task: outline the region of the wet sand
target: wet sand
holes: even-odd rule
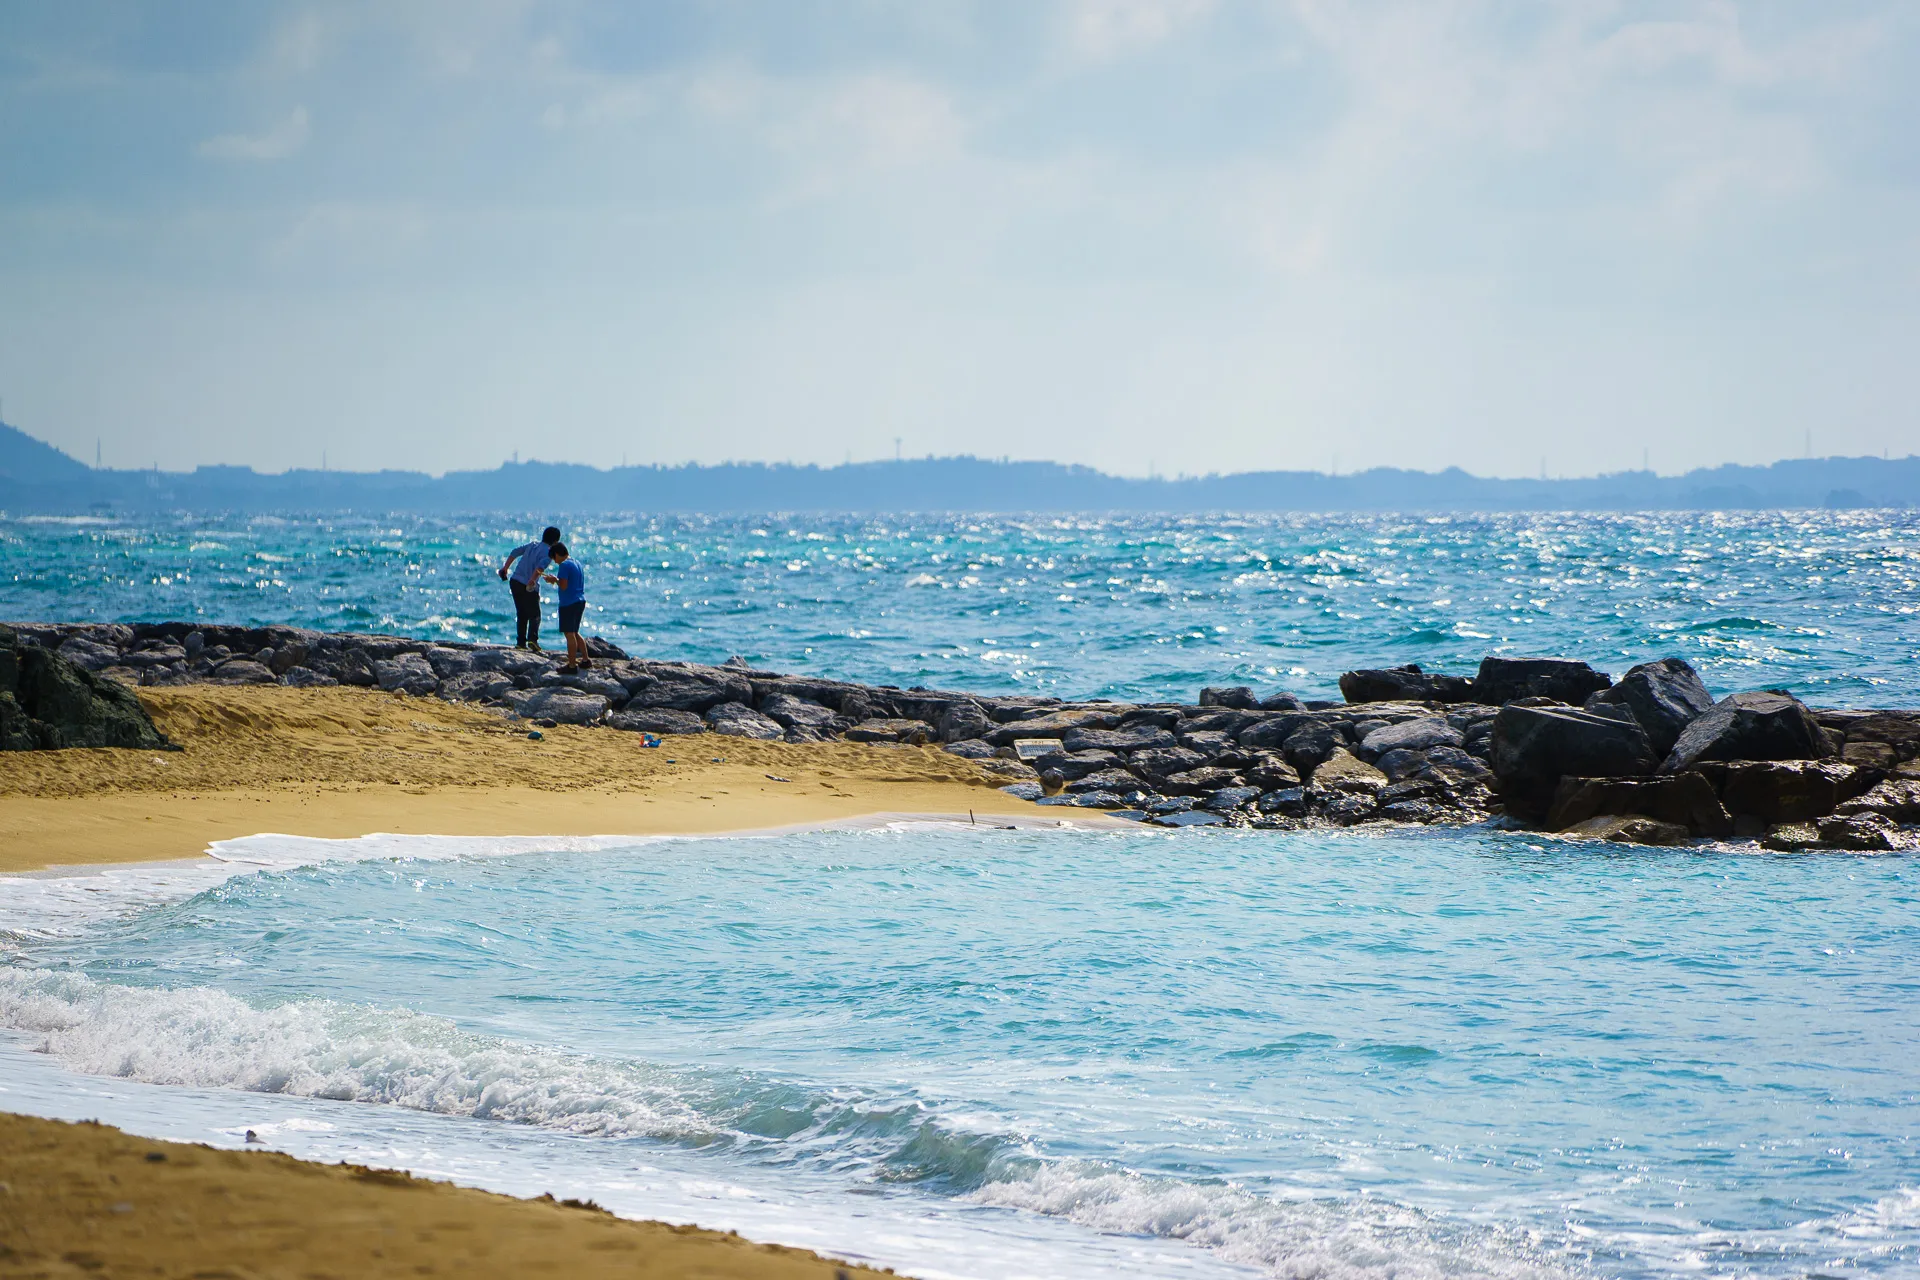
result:
[[[693,834],[845,821],[880,814],[1053,816],[1004,794],[977,765],[933,748],[834,743],[794,745],[707,735],[667,737],[660,748],[645,748],[640,735],[601,728],[559,726],[530,741],[525,724],[470,705],[349,688],[183,686],[138,691],[159,726],[183,751],[162,753],[99,748],[10,754],[0,778],[0,871],[200,856],[211,842],[263,832],[341,838],[373,833],[473,835]]]
[[[689,1277],[823,1280],[891,1274],[830,1261],[806,1251],[752,1243],[732,1234],[617,1218],[595,1208],[510,1197],[358,1166],[309,1163],[276,1153],[233,1151],[133,1137],[110,1127],[0,1114],[0,1277],[205,1277],[304,1280],[365,1277]]]

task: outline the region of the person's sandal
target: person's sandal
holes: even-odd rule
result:
[[[577,672],[579,668],[576,664],[568,663],[558,667],[559,674],[568,674]]]
[[[578,665],[582,669],[589,669],[593,668],[595,664],[591,658],[582,658]]]

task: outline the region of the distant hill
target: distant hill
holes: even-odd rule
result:
[[[1180,479],[1133,479],[1051,462],[1002,462],[966,457],[847,464],[828,468],[760,463],[603,469],[571,464],[528,462],[434,477],[418,472],[293,471],[265,475],[244,467],[214,466],[187,472],[96,470],[12,428],[0,426],[0,512],[42,514],[168,510],[275,512],[365,511],[439,513],[544,510],[588,512],[941,511],[1371,511],[1636,510],[1891,507],[1920,506],[1920,459],[1831,458],[1782,461],[1765,467],[1724,466],[1665,478],[1643,471],[1560,480],[1484,479],[1455,468],[1435,473],[1383,468],[1336,476],[1310,471],[1251,472]]]
[[[91,468],[54,447],[0,422],[0,484],[81,483],[93,473]]]

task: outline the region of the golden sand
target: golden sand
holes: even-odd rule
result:
[[[792,745],[709,735],[667,737],[660,748],[645,748],[639,734],[561,725],[530,741],[526,725],[480,707],[359,689],[187,686],[138,690],[157,724],[183,751],[160,753],[105,748],[10,754],[0,778],[0,871],[197,856],[213,841],[266,832],[335,838],[366,834],[555,835],[704,833],[841,821],[879,814],[1038,814],[1034,807],[1001,793],[977,765],[934,748],[843,743]]]
[[[0,1277],[202,1277],[206,1280],[352,1280],[359,1277],[566,1277],[584,1280],[682,1277],[819,1280],[887,1274],[709,1230],[621,1219],[591,1207],[514,1198],[357,1166],[309,1163],[276,1153],[231,1151],[135,1138],[112,1128],[0,1114]]]

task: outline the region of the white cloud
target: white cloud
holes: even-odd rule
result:
[[[206,158],[231,161],[266,162],[288,158],[304,148],[310,136],[309,114],[305,106],[297,107],[285,120],[259,134],[226,134],[204,140],[197,149],[199,155]]]
[[[1212,0],[1073,0],[1067,11],[1067,27],[1070,44],[1076,53],[1091,60],[1102,61],[1134,54],[1163,43],[1181,29],[1205,16],[1213,7]]]

